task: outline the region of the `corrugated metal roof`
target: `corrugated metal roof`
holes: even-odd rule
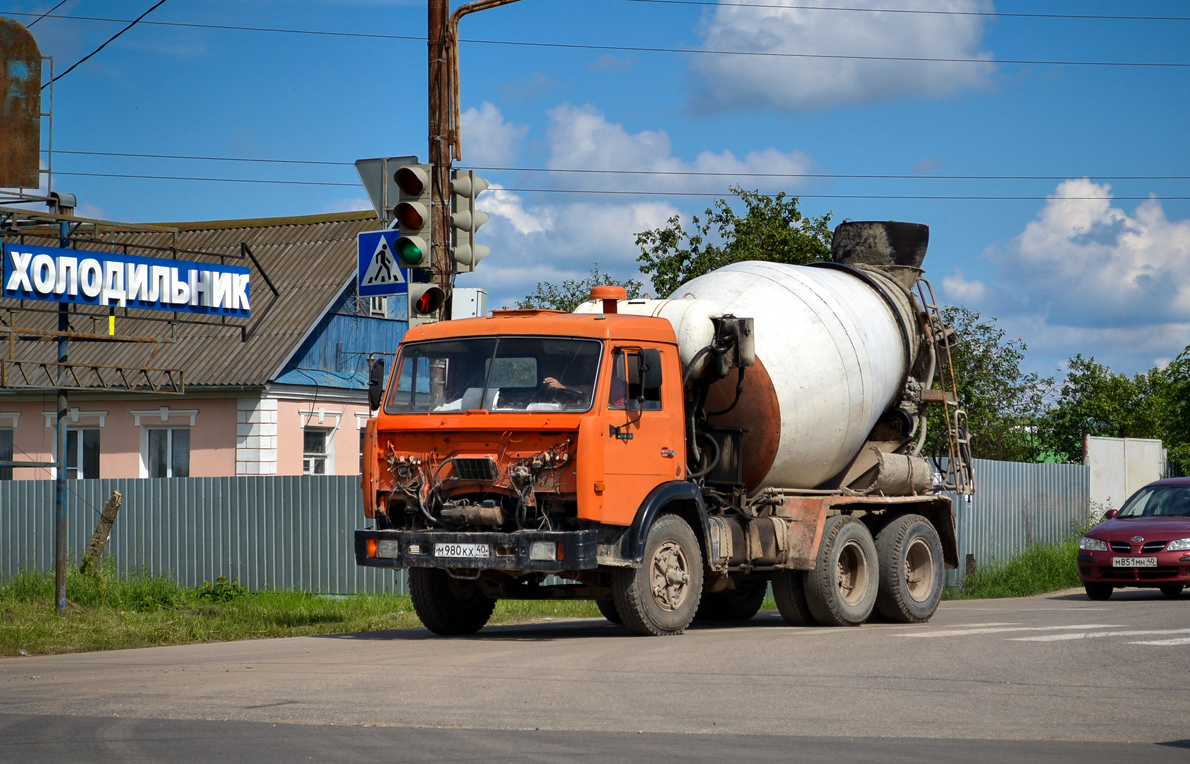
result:
[[[177,343],[162,345],[71,341],[70,362],[125,366],[150,366],[150,353],[157,347],[151,366],[183,369],[187,386],[260,386],[281,369],[309,331],[330,306],[357,270],[357,233],[378,228],[375,213],[368,211],[302,217],[167,224],[179,234],[152,232],[105,233],[100,241],[71,241],[73,249],[124,252],[131,254],[249,266],[251,274],[251,316],[246,319],[225,319],[157,311],[116,309],[117,335],[169,337],[170,325],[153,319],[177,317]],[[56,306],[48,302],[0,300],[0,309],[18,309],[15,322],[20,328],[57,329]],[[71,331],[98,332],[106,330],[106,310],[72,305]],[[57,355],[53,342],[17,342],[15,359],[53,362]],[[245,243],[279,293],[274,297],[256,265],[240,253]],[[58,239],[25,234],[24,242],[54,247]],[[158,247],[168,251],[154,252],[149,247]]]

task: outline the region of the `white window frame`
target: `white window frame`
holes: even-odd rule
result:
[[[0,412],[0,431],[6,431],[11,433],[12,441],[12,455],[8,458],[15,461],[17,452],[16,445],[16,433],[20,415],[19,412],[10,413],[6,412]],[[13,479],[15,479],[15,467],[10,467],[6,468],[0,467],[0,470],[6,470],[13,474]],[[11,425],[5,425],[4,420],[11,420]]]
[[[139,477],[148,478],[150,474],[149,465],[149,429],[191,429],[190,455],[191,473],[193,475],[193,457],[194,453],[193,434],[199,410],[188,409],[184,410],[172,409],[166,405],[152,410],[135,410],[130,412],[134,422],[134,426],[140,430],[140,454]],[[169,439],[172,449],[172,435]],[[172,464],[168,470],[172,471]]]
[[[334,475],[334,439],[334,430],[328,427],[308,426],[303,429],[302,475]],[[324,450],[321,456],[310,457],[305,449],[305,436],[308,431],[313,432],[319,432],[325,434]],[[311,458],[321,458],[324,463],[323,473],[307,470],[307,460]]]
[[[144,427],[142,436],[144,443],[144,449],[143,464],[145,473],[144,477],[151,477],[151,466],[149,462],[149,443],[151,433],[155,431],[167,432],[166,475],[161,477],[169,478],[178,477],[173,474],[174,432],[183,431],[192,434],[192,428],[184,426],[151,426]],[[187,444],[187,463],[190,464],[193,451],[191,438]],[[182,477],[191,477],[189,474]]]
[[[67,414],[68,422],[67,431],[98,430],[102,431],[106,425],[107,411],[83,411],[76,407],[68,410]],[[42,412],[47,428],[52,430],[51,445],[52,443],[51,461],[56,459],[58,446],[57,441],[57,412]],[[83,440],[80,436],[77,441],[79,450],[77,462],[81,471],[83,467]],[[57,476],[57,467],[49,469],[55,480]],[[103,438],[100,434],[100,460],[102,465],[102,444]],[[89,478],[85,476],[81,479],[99,479],[99,475]]]
[[[325,461],[325,471],[321,474],[330,475],[337,474],[335,467],[336,436],[346,412],[328,410],[322,407],[317,409],[308,409],[299,411],[300,423],[303,435],[302,464],[302,475],[315,474],[306,471],[306,454],[304,446],[304,435],[307,428],[327,431]]]

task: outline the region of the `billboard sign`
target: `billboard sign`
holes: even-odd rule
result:
[[[9,243],[3,245],[3,298],[50,301],[106,307],[158,310],[238,317],[249,316],[250,281],[248,268],[205,263]]]

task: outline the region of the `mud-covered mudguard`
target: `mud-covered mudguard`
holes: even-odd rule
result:
[[[648,534],[657,517],[663,514],[674,514],[683,518],[691,527],[704,549],[704,561],[707,541],[708,516],[701,491],[695,483],[684,481],[672,481],[657,486],[647,495],[638,510],[632,524],[624,534],[619,545],[620,556],[626,561],[636,564],[641,563]]]

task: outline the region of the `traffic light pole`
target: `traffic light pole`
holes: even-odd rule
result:
[[[459,155],[459,114],[457,26],[463,15],[511,3],[519,0],[478,0],[462,5],[451,14],[448,0],[428,0],[429,96],[429,161],[432,166],[432,226],[431,247],[435,281],[447,296],[441,310],[443,321],[450,318],[453,300],[452,278],[454,274],[454,260],[451,252],[450,199],[451,160]]]
[[[450,82],[448,61],[447,34],[449,23],[449,0],[428,0],[429,108],[429,162],[432,168],[431,187],[431,258],[435,282],[447,296],[442,309],[442,319],[449,319],[452,301],[452,260],[450,255],[449,188],[452,156],[449,145],[451,113]]]

